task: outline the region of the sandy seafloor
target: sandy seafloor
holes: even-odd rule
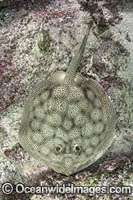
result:
[[[25,151],[19,145],[19,139],[18,135],[25,97],[30,93],[32,87],[36,84],[45,79],[54,71],[58,69],[66,69],[69,62],[73,55],[75,47],[83,37],[86,26],[83,22],[84,11],[79,10],[79,5],[76,0],[56,0],[54,1],[41,2],[39,1],[35,2],[23,3],[19,6],[7,7],[0,10],[0,184],[7,182],[17,183],[20,182],[31,185],[38,185],[42,183],[45,185],[49,185],[58,183],[62,184],[68,182],[78,185],[93,186],[133,186],[133,152],[132,148],[133,144],[133,59],[133,3],[126,2],[123,6],[119,8],[119,12],[123,19],[117,24],[111,26],[111,30],[114,34],[114,38],[120,41],[126,49],[130,52],[130,56],[119,67],[116,71],[116,76],[122,80],[124,86],[122,87],[116,84],[108,92],[112,91],[115,96],[114,105],[118,115],[116,131],[116,143],[113,151],[120,154],[116,157],[110,157],[102,161],[96,168],[95,164],[79,173],[75,175],[67,177],[50,170],[43,164],[35,160]],[[133,193],[129,195],[117,194],[92,195],[92,196],[76,194],[72,195],[57,196],[51,195],[15,195],[4,195],[0,190],[0,200],[18,200],[29,199],[33,200],[56,199],[90,199],[109,200],[113,199],[124,200],[133,199]],[[46,55],[40,52],[37,44],[42,38],[42,29],[49,29],[52,40],[50,47],[50,52]],[[85,51],[86,61],[85,66],[89,62],[91,55],[89,49],[98,42],[95,36],[91,34]],[[104,80],[102,75],[98,78]]]

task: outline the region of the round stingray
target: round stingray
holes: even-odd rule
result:
[[[58,172],[68,175],[72,174],[80,170],[85,168],[93,163],[105,153],[112,143],[114,138],[115,123],[116,119],[114,110],[111,102],[104,90],[97,81],[91,79],[87,80],[80,75],[78,73],[70,87],[64,84],[65,72],[57,72],[46,81],[41,82],[33,91],[31,95],[29,96],[25,105],[19,134],[20,138],[20,142],[25,149],[34,157],[44,162],[44,164]]]

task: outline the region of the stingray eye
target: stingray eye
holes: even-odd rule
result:
[[[62,153],[64,148],[63,147],[61,144],[57,145],[55,148],[55,152],[58,154]]]
[[[80,154],[81,150],[81,146],[80,146],[77,144],[75,144],[74,147],[74,151],[76,154]]]

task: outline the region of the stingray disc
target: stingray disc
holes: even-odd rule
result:
[[[85,168],[93,163],[105,153],[112,143],[114,138],[115,124],[116,119],[114,110],[111,102],[104,90],[97,81],[91,79],[87,80],[81,75],[77,74],[72,84],[68,87],[64,84],[64,80],[66,73],[61,71],[57,72],[46,81],[41,82],[33,91],[31,95],[29,96],[25,105],[19,134],[20,138],[20,142],[25,149],[35,158],[44,162],[44,164],[58,172],[69,175]]]

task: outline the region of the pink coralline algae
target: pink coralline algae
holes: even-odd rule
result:
[[[20,89],[17,84],[12,80],[17,80],[19,77],[19,73],[15,68],[13,63],[12,62],[13,57],[10,53],[11,49],[10,48],[7,50],[8,49],[4,49],[2,52],[2,47],[0,48],[2,53],[1,52],[0,65],[0,111],[1,111],[5,108],[13,103],[15,99],[17,91],[18,93],[18,90],[20,94],[23,93],[21,89],[21,92]],[[5,52],[7,51],[9,51],[9,53]]]

